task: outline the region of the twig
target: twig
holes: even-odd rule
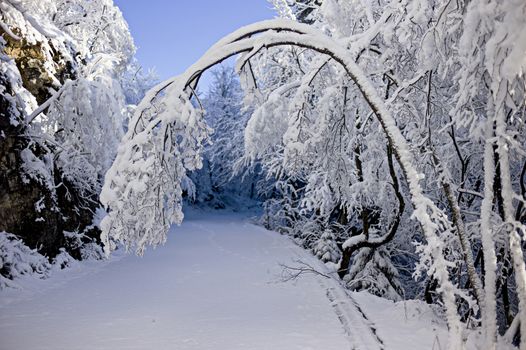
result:
[[[281,281],[286,282],[297,280],[299,278],[303,275],[308,274],[312,274],[321,276],[330,280],[332,277],[324,273],[317,270],[309,264],[303,261],[298,259],[293,261],[300,266],[289,266],[282,263],[278,264],[283,268],[281,274]]]

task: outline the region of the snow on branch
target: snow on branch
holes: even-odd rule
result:
[[[245,27],[227,36],[209,49],[204,56],[179,76],[165,81],[151,90],[140,105],[130,123],[129,129],[120,146],[116,160],[106,176],[100,201],[110,210],[103,222],[103,239],[108,250],[111,249],[111,238],[121,241],[141,254],[147,245],[156,245],[164,242],[169,225],[182,222],[183,217],[181,205],[182,198],[181,181],[186,173],[201,166],[200,152],[208,136],[208,130],[203,120],[201,111],[195,109],[191,99],[192,95],[189,86],[206,70],[229,57],[246,52],[254,52],[260,49],[281,46],[296,46],[327,55],[335,62],[339,63],[356,86],[380,123],[398,161],[407,182],[414,210],[413,217],[421,224],[427,243],[419,248],[427,265],[426,269],[438,282],[447,313],[448,322],[454,339],[461,339],[462,325],[456,311],[456,296],[464,296],[450,280],[448,269],[452,264],[444,256],[445,245],[443,235],[452,226],[446,214],[424,195],[420,182],[422,176],[418,171],[408,143],[399,129],[382,96],[356,62],[353,56],[346,47],[314,28],[288,20],[280,19],[261,22]],[[250,54],[244,57],[249,60]],[[458,345],[452,344],[452,349]]]

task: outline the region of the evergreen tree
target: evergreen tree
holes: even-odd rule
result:
[[[313,249],[315,254],[321,261],[325,262],[329,262],[338,263],[341,257],[341,251],[336,242],[336,236],[334,232],[330,229],[326,229],[316,243]]]
[[[383,246],[379,248],[365,248],[359,251],[353,259],[349,273],[343,278],[348,288],[354,291],[367,291],[375,295],[397,301],[404,300],[404,295],[403,288],[399,278],[398,271],[391,261],[389,251]]]

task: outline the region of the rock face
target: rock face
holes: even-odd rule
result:
[[[42,253],[51,257],[58,253],[58,247],[64,246],[64,238],[61,232],[58,214],[52,210],[53,204],[49,191],[37,182],[24,180],[20,174],[22,164],[21,151],[27,147],[27,140],[16,130],[11,130],[0,142],[0,231],[10,232],[19,236],[32,248],[41,248]]]
[[[75,188],[63,177],[55,162],[54,149],[34,142],[27,136],[28,130],[21,121],[19,107],[15,102],[16,95],[6,72],[2,70],[0,74],[0,87],[5,93],[0,95],[0,230],[12,233],[22,238],[29,247],[38,249],[40,253],[50,257],[55,257],[63,246],[74,258],[80,258],[77,242],[69,242],[63,232],[83,232],[92,221],[93,213],[97,207],[96,194],[92,196],[90,204],[80,200]],[[31,45],[23,39],[16,41],[0,31],[0,35],[6,40],[4,51],[15,62],[21,77],[23,87],[32,94],[40,105],[50,97],[50,88],[55,87],[74,75],[71,62],[64,61],[57,52],[53,58],[54,62],[47,62],[40,43]],[[45,165],[57,186],[51,190],[43,182],[24,174],[25,161],[24,154],[29,155],[39,164]],[[46,66],[52,63],[57,73],[51,75]],[[95,237],[99,234],[93,230],[89,236]]]

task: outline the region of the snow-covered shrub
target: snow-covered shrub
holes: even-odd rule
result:
[[[12,234],[4,232],[0,232],[0,290],[4,288],[17,288],[16,279],[25,276],[30,276],[43,279],[49,277],[50,273],[52,269],[63,269],[75,266],[79,261],[71,256],[65,248],[60,248],[59,253],[51,261],[34,249],[30,249],[20,238]],[[92,242],[90,238],[86,236],[74,233],[66,232],[67,244],[71,246],[68,249],[79,252],[79,258],[83,260],[99,260],[104,258],[104,253],[100,244]],[[89,241],[85,244],[83,240]]]
[[[71,232],[65,231],[64,233],[66,240],[66,244],[69,252],[74,253],[74,258],[82,260],[99,260],[104,258],[104,255],[102,247],[96,240],[85,233]],[[96,225],[92,225],[94,226],[88,227],[88,231],[94,229]]]
[[[14,287],[17,285],[11,281],[24,275],[33,275],[40,278],[46,278],[51,267],[47,258],[38,253],[37,251],[29,248],[16,236],[12,234],[4,232],[0,232],[0,289],[7,287]]]
[[[91,242],[92,243],[87,243],[81,246],[80,249],[81,259],[84,260],[100,260],[104,259],[105,255],[102,246],[99,244]]]
[[[60,269],[64,269],[75,265],[79,262],[73,258],[64,248],[60,248],[60,253],[56,256],[54,257],[52,261],[52,265],[56,268]]]

